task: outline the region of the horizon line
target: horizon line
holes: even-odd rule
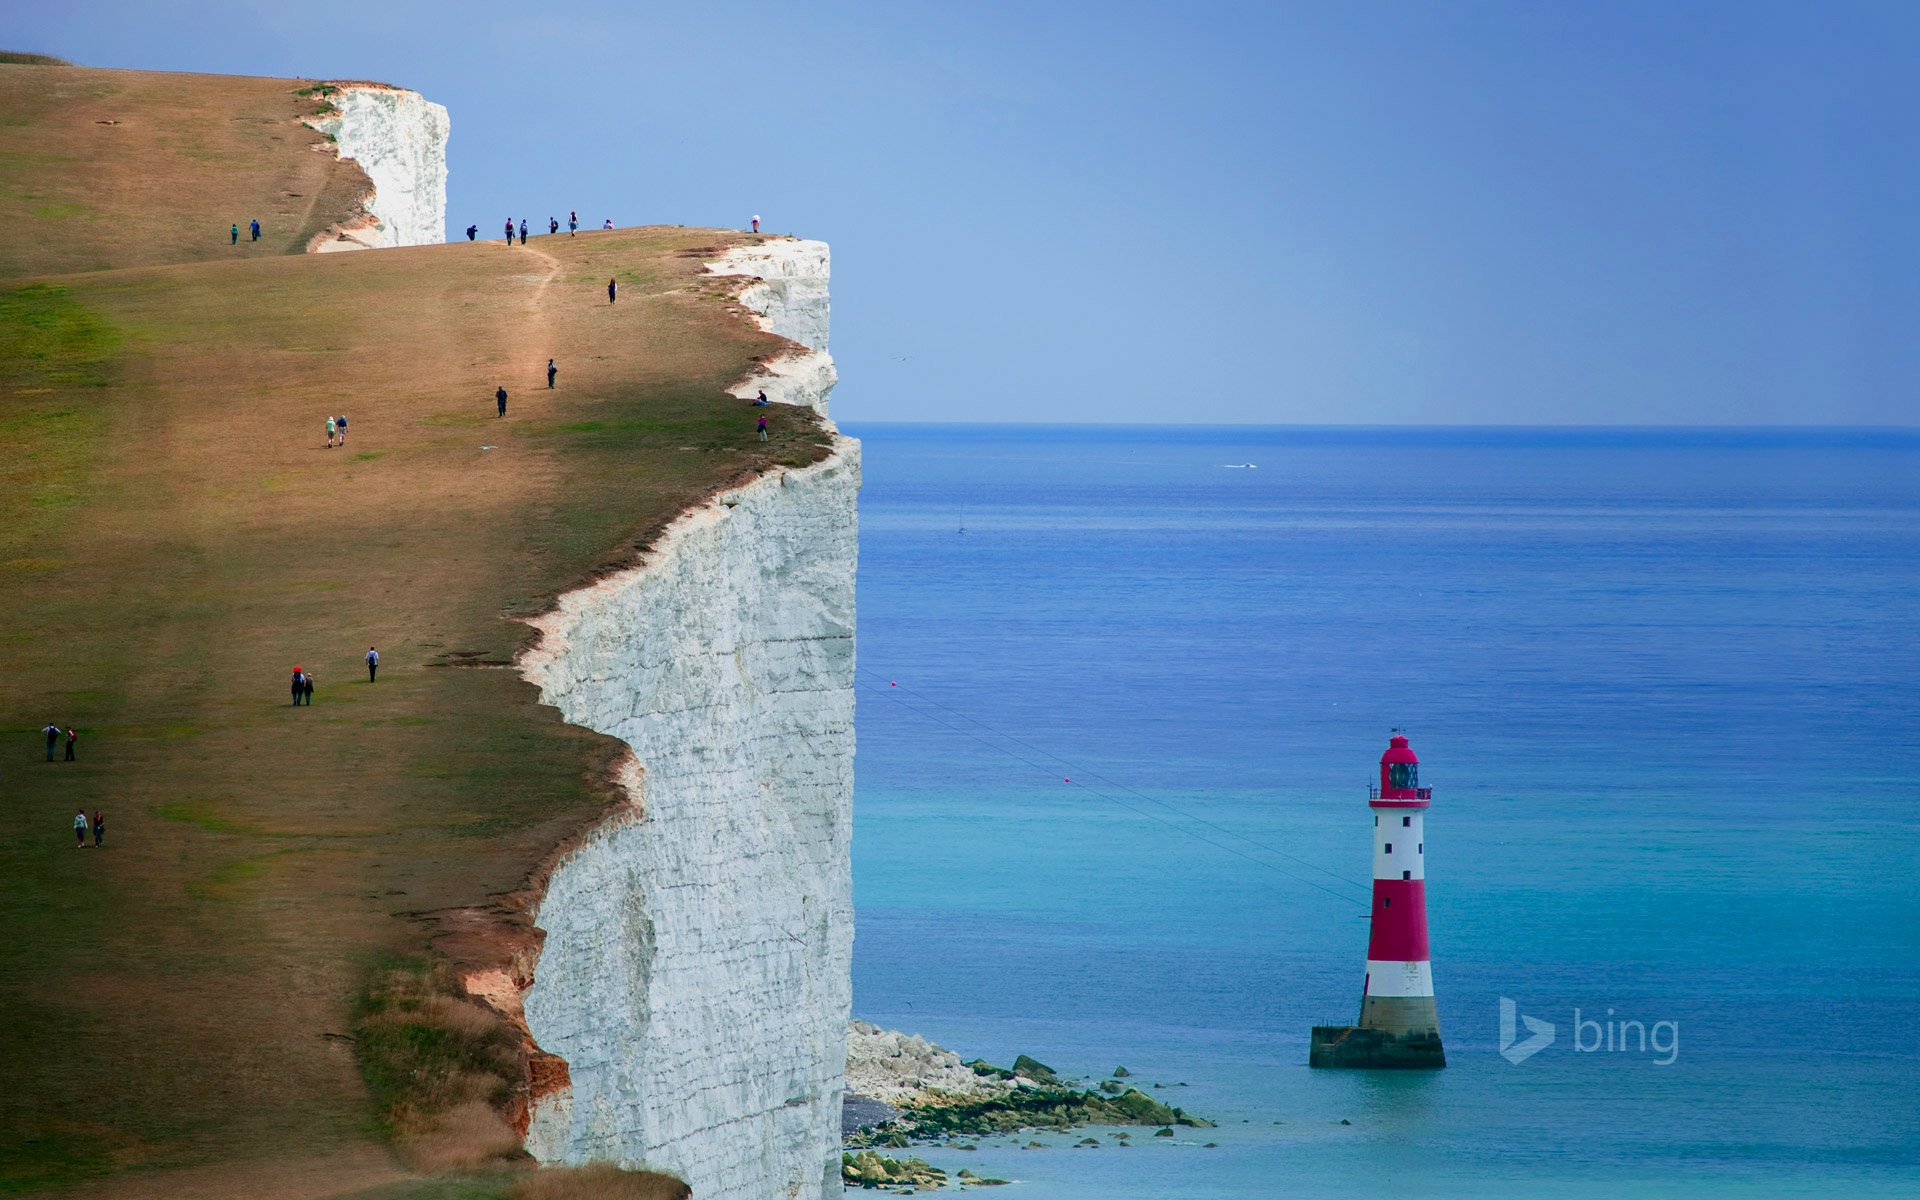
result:
[[[1053,421],[1022,419],[956,421],[903,418],[852,418],[845,418],[845,423],[880,425],[918,425],[938,427],[1131,428],[1294,429],[1315,430],[1508,430],[1585,432],[1819,432],[1920,434],[1920,424],[1770,423],[1735,424],[1625,423],[1596,423],[1444,422],[1424,423],[1402,422],[1337,422],[1127,421]]]

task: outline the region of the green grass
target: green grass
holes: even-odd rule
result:
[[[97,387],[106,381],[101,367],[117,350],[120,337],[108,321],[72,297],[70,289],[50,284],[34,284],[0,291],[0,385],[16,388],[86,384]]]

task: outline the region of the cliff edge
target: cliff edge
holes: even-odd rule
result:
[[[305,121],[332,143],[340,159],[353,161],[369,179],[369,189],[360,200],[361,213],[316,234],[307,247],[313,252],[435,244],[444,242],[447,174],[446,150],[450,132],[449,110],[412,91],[379,84],[348,83],[314,85],[314,92],[331,111]]]
[[[379,244],[419,244],[443,237],[446,111],[412,93],[377,85],[336,85],[306,80],[123,70],[0,62],[0,227],[0,278],[25,278],[159,265],[244,261],[306,253],[315,240],[383,224],[395,237]],[[258,242],[250,236],[254,219],[263,227]]]
[[[853,931],[850,862],[858,442],[835,435],[831,455],[814,465],[778,468],[682,513],[638,565],[562,596],[519,666],[568,721],[620,738],[639,766],[627,779],[633,805],[605,822],[552,869],[534,918],[545,937],[523,1002],[527,1029],[540,1050],[565,1062],[564,1079],[534,1094],[525,1144],[543,1162],[611,1161],[675,1173],[711,1200],[838,1195],[840,1124]],[[828,255],[824,244],[783,239],[733,251],[713,265],[717,273],[776,276],[783,286],[748,283],[739,298],[793,345],[735,388],[766,386],[771,399],[824,411],[834,369],[825,352]]]

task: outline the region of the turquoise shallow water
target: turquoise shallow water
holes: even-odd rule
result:
[[[1221,1128],[1127,1147],[937,1150],[933,1162],[1016,1178],[1028,1200],[1184,1196],[1733,1194],[1878,1196],[1920,1194],[1920,1050],[1913,1033],[1920,986],[1920,437],[1871,431],[1796,433],[1087,429],[863,426],[860,741],[856,793],[856,1014],[1000,1062],[1026,1051],[1071,1074],[1102,1075],[1124,1063],[1153,1094],[1219,1120]],[[1392,725],[1409,731],[1435,795],[1426,833],[1434,971],[1451,1067],[1425,1076],[1307,1070],[1308,1027],[1353,1017],[1362,971],[1369,821],[1363,790]],[[1579,1019],[1672,1023],[1678,1053],[1588,1050],[1575,1043]],[[1556,1025],[1555,1043],[1516,1066],[1497,1052],[1499,999]]]

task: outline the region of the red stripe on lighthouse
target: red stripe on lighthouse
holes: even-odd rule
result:
[[[1425,880],[1374,880],[1368,956],[1369,960],[1407,962],[1428,960],[1430,956],[1425,908]]]

